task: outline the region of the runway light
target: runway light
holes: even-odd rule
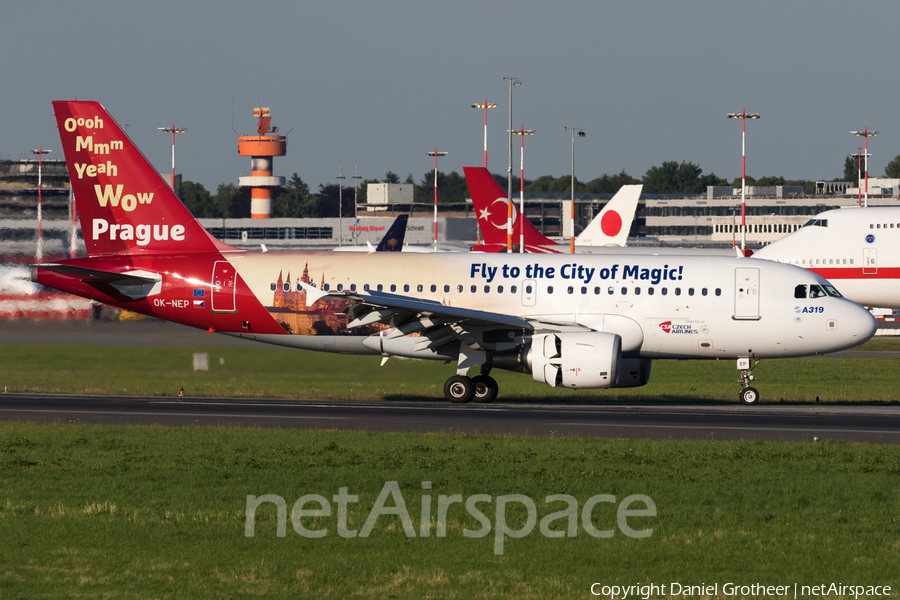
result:
[[[8,387],[6,386],[4,386],[4,393],[8,393]]]
[[[181,386],[178,395],[179,397],[183,397],[184,395],[184,388],[182,387]]]

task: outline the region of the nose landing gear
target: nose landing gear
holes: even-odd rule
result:
[[[758,403],[760,398],[759,392],[749,384],[756,379],[751,373],[754,368],[760,363],[757,359],[751,367],[750,362],[750,358],[739,358],[737,361],[737,368],[740,372],[740,377],[739,381],[743,387],[739,395],[740,401],[746,405],[753,405]]]

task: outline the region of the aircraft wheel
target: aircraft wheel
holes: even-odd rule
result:
[[[469,403],[475,396],[475,387],[471,379],[465,376],[457,375],[449,378],[444,385],[444,394],[446,399],[453,403]]]
[[[748,387],[743,389],[740,393],[740,398],[741,402],[747,405],[753,405],[758,403],[759,399],[759,394],[756,388]]]
[[[473,401],[477,403],[490,403],[497,397],[499,389],[497,382],[492,377],[484,375],[480,375],[471,379],[474,386],[474,396]]]

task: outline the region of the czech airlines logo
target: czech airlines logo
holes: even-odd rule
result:
[[[508,230],[510,222],[508,219],[509,209],[508,210],[509,203],[507,197],[500,197],[495,200],[486,208],[481,210],[478,218],[487,222],[496,228],[502,230]],[[517,218],[517,208],[513,202],[512,207],[512,215],[511,222],[514,224]],[[503,206],[498,210],[491,210],[499,201]],[[500,222],[491,218],[492,213],[497,216]]]
[[[618,212],[614,210],[610,210],[603,215],[601,219],[601,231],[608,237],[614,237],[618,235],[622,228],[622,219]]]
[[[865,237],[865,241],[870,244],[875,242],[875,237],[873,234],[869,234]]]
[[[667,334],[671,332],[672,321],[667,321],[659,324],[659,327]]]

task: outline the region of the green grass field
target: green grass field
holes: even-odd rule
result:
[[[285,351],[248,343],[246,348],[65,346],[0,344],[0,386],[17,392],[113,394],[152,396],[174,396],[182,386],[187,396],[351,399],[355,400],[408,399],[442,400],[442,386],[447,377],[455,373],[455,365],[393,358],[382,368],[377,356],[346,356],[298,351]],[[896,385],[897,359],[871,359],[820,357],[762,361],[754,372],[763,402],[812,402],[818,396],[822,402],[859,402],[892,403],[900,401],[900,390]],[[531,401],[736,402],[739,389],[734,361],[683,361],[661,360],[653,363],[650,383],[645,387],[619,390],[571,391],[534,383],[529,375],[495,370],[492,374],[501,385],[501,400]],[[193,352],[209,352],[211,370],[201,373],[192,371]],[[900,341],[879,339],[868,343],[859,349],[900,350]]]
[[[247,597],[284,598],[588,598],[591,583],[751,583],[816,585],[833,581],[900,588],[900,447],[883,445],[681,442],[223,429],[0,424],[0,597],[165,598]],[[546,538],[537,529],[519,540],[506,536],[502,556],[494,553],[496,527],[484,538],[463,537],[462,529],[480,526],[458,503],[447,510],[447,537],[407,537],[398,516],[380,516],[369,537],[344,538],[336,534],[336,517],[304,517],[304,527],[329,530],[318,540],[296,534],[289,519],[285,537],[276,536],[276,510],[270,503],[257,509],[255,537],[245,537],[246,495],[279,494],[289,509],[304,494],[318,494],[329,500],[344,486],[360,501],[349,505],[347,526],[360,530],[384,483],[396,480],[417,532],[423,495],[431,495],[433,522],[439,494],[488,494],[493,500],[480,506],[493,524],[497,496],[521,493],[535,500],[539,519],[564,506],[544,504],[546,495],[569,494],[581,505],[596,494],[649,496],[656,504],[657,516],[631,517],[630,527],[654,530],[646,539],[628,538],[618,529],[614,504],[597,504],[591,520],[598,529],[614,529],[610,539],[588,536],[579,517],[576,537]],[[523,527],[525,511],[516,505],[506,512],[510,528]],[[422,481],[432,481],[432,490],[423,492]]]

